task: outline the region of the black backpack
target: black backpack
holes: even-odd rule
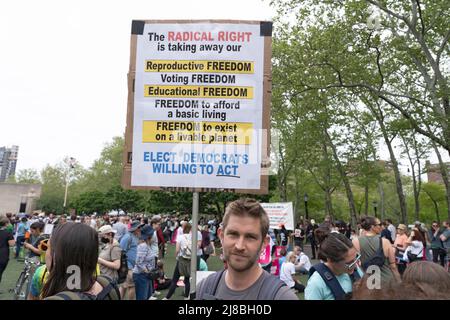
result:
[[[127,250],[121,250],[120,267],[118,270],[118,278],[117,283],[120,284],[124,282],[126,280],[128,272],[128,260],[127,253],[131,246],[131,240],[132,242],[131,234],[127,245]]]
[[[201,291],[197,292],[197,300],[220,300],[215,296],[218,286],[223,275],[226,269],[221,270],[209,276],[204,280],[205,283],[201,286]],[[257,296],[256,300],[274,300],[277,294],[281,288],[287,285],[278,278],[272,275],[264,277],[264,281],[260,291]]]
[[[375,255],[363,263],[362,266],[365,272],[369,267],[373,265],[377,266],[381,268],[384,265],[385,259],[384,251],[383,250],[382,237],[380,237],[379,240],[379,247]]]
[[[119,290],[116,284],[112,280],[112,279],[105,275],[97,276],[97,280],[104,289],[96,296],[92,296],[92,295],[80,292],[66,291],[61,292],[55,295],[46,298],[43,300],[121,300]]]

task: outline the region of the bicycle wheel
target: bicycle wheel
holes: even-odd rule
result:
[[[14,299],[17,300],[27,300],[28,290],[29,276],[25,273],[27,272],[22,272],[17,283],[14,294]]]
[[[13,299],[18,301],[19,289],[21,287],[23,280],[23,279],[25,276],[25,271],[22,271],[19,276],[18,280],[17,280],[13,290],[14,296],[13,294]]]

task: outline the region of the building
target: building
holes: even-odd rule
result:
[[[0,183],[0,216],[8,212],[15,213],[23,213],[32,214],[36,207],[37,200],[40,198],[41,194],[42,184],[27,184],[5,183]]]
[[[427,159],[425,168],[427,175],[428,182],[433,182],[435,183],[444,184],[442,175],[441,170],[439,164],[432,164]],[[443,164],[446,166],[448,175],[450,176],[450,162],[447,162]]]
[[[10,176],[14,176],[15,174],[16,167],[18,154],[18,146],[13,146],[10,148],[4,147],[0,147],[0,182],[5,182]]]

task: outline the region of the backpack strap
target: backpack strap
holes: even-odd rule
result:
[[[262,286],[257,296],[256,300],[274,300],[280,289],[287,285],[275,276],[268,274],[264,271],[264,278]],[[222,269],[206,278],[204,281],[205,282],[202,286],[202,290],[197,293],[197,297],[201,297],[201,300],[219,300],[215,295],[219,284],[224,273],[226,269]]]
[[[324,263],[320,263],[311,267],[309,273],[311,277],[314,272],[318,272],[327,286],[331,291],[336,300],[344,300],[346,295],[346,294],[342,288],[342,287],[333,273]]]
[[[43,300],[88,300],[82,293],[78,292],[67,291],[63,291],[55,295],[47,297]]]
[[[204,281],[204,283],[201,288],[202,290],[197,293],[197,297],[201,297],[201,300],[218,300],[215,296],[217,289],[223,274],[224,274],[225,270],[226,269],[222,269],[207,277]]]
[[[282,287],[286,286],[286,284],[277,277],[264,271],[264,278],[262,286],[260,290],[256,299],[257,300],[275,300],[275,298],[277,294]]]
[[[382,238],[380,235],[379,240],[379,244],[378,253],[377,251],[378,255],[382,256],[381,255],[385,256],[384,255],[384,252],[383,247]]]
[[[104,275],[101,275],[97,277],[97,283],[98,281],[103,288],[103,289],[97,296],[96,300],[120,300],[120,293],[117,286],[115,284],[112,280],[112,279]]]

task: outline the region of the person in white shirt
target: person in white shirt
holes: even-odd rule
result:
[[[408,246],[406,250],[405,251],[403,258],[406,261],[411,262],[419,260],[422,260],[424,251],[424,246],[425,240],[420,232],[417,228],[414,228],[411,232],[410,236],[407,241],[406,244]]]
[[[183,235],[183,227],[185,223],[186,225],[187,221],[182,220],[181,222],[180,220],[179,228],[178,226],[176,233],[177,231],[177,234],[176,239],[177,239]]]
[[[294,253],[296,258],[295,263],[295,268],[297,272],[299,272],[303,274],[308,274],[311,267],[311,263],[309,257],[303,252],[302,252],[300,247],[296,246],[294,249]]]
[[[396,227],[392,224],[392,220],[390,219],[386,219],[386,220],[388,223],[389,224],[387,228],[390,232],[391,234],[391,238],[393,242],[395,242],[396,234]]]
[[[305,288],[305,286],[304,286],[294,279],[293,276],[296,272],[295,267],[296,256],[293,252],[289,252],[286,257],[286,262],[283,263],[281,267],[280,276],[280,280],[284,282],[289,288],[297,290],[299,292],[304,292]]]

